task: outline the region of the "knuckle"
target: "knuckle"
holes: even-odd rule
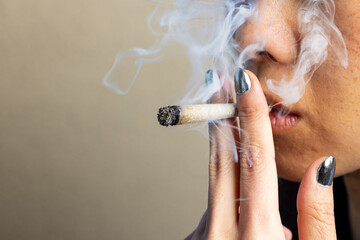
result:
[[[242,179],[246,181],[251,181],[254,177],[255,176],[259,176],[259,177],[263,176],[263,175],[266,170],[266,168],[264,164],[255,165],[251,165],[248,163],[244,162],[240,164],[240,168],[242,169],[241,176]]]
[[[260,119],[264,119],[264,117],[268,116],[268,109],[263,106],[259,106],[255,105],[256,106],[241,106],[239,113],[239,117],[243,119],[250,119],[255,120]]]
[[[245,171],[251,174],[255,172],[257,173],[255,174],[261,174],[261,172],[265,171],[267,164],[269,158],[274,158],[273,154],[271,153],[263,146],[254,142],[250,145],[243,148],[243,150],[240,154],[240,167],[248,171]]]
[[[209,173],[210,177],[216,177],[220,175],[226,175],[230,173],[232,171],[234,162],[234,153],[228,150],[223,150],[221,151],[214,151],[216,152],[210,154],[209,169]]]
[[[299,209],[299,214],[304,214],[313,219],[320,226],[318,227],[331,226],[334,224],[334,215],[333,204],[328,202],[315,202]]]

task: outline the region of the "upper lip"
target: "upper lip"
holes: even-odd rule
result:
[[[265,94],[266,99],[269,107],[269,112],[276,110],[275,111],[275,112],[280,114],[281,115],[295,115],[299,117],[301,115],[296,111],[294,110],[292,106],[287,106],[281,103],[283,101],[281,101],[275,97],[271,96],[273,95]]]

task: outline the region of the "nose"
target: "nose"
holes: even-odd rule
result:
[[[296,59],[297,53],[299,49],[298,42],[300,35],[297,28],[298,23],[297,20],[297,15],[298,7],[296,1],[292,0],[260,0],[258,3],[258,8],[259,10],[257,15],[247,20],[242,27],[237,30],[235,37],[241,49],[243,49],[248,45],[257,43],[262,44],[265,42],[263,49],[259,49],[257,53],[260,57],[266,57],[278,63],[285,64],[293,64]]]

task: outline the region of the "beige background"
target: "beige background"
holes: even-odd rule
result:
[[[158,107],[167,104],[166,100],[183,86],[188,74],[183,61],[171,61],[145,68],[128,96],[118,96],[102,86],[102,78],[111,66],[117,52],[121,49],[133,46],[150,47],[154,40],[146,28],[146,18],[153,8],[147,5],[144,0],[74,0],[52,1],[0,0],[0,220],[0,239],[47,239],[181,239],[193,230],[206,207],[207,199],[207,141],[200,133],[186,131],[185,127],[165,128],[158,126],[155,116]]]

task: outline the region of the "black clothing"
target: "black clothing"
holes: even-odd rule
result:
[[[290,229],[292,231],[294,240],[298,239],[297,218],[296,200],[299,186],[299,183],[292,182],[281,179],[279,179],[279,198],[280,212],[283,225]],[[347,240],[352,239],[351,234],[348,210],[348,200],[346,191],[342,176],[341,178],[334,179],[334,204],[336,229],[337,233],[337,238],[340,240]]]

